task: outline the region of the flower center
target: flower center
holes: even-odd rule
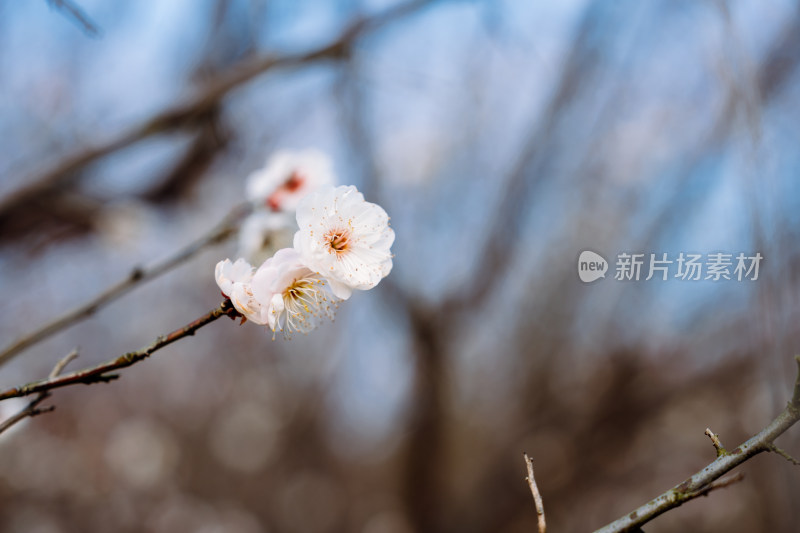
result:
[[[292,302],[303,301],[304,296],[311,295],[312,299],[316,300],[318,290],[313,285],[313,281],[307,278],[302,278],[304,279],[295,280],[290,286],[285,289],[283,296]]]
[[[329,248],[329,251],[338,255],[347,251],[350,247],[350,235],[348,231],[339,229],[334,229],[325,234],[325,242]]]
[[[307,333],[316,327],[323,316],[327,316],[332,319],[334,310],[323,287],[323,283],[318,277],[310,276],[302,278],[295,279],[282,293],[285,308],[278,320],[278,329],[283,331],[285,337],[289,338],[293,331]]]

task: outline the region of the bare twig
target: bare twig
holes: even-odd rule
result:
[[[137,351],[127,353],[123,355],[95,366],[60,376],[52,376],[46,379],[9,389],[0,393],[0,400],[25,396],[75,384],[91,384],[99,382],[107,382],[117,378],[117,374],[108,373],[128,367],[145,359],[160,349],[182,338],[194,335],[195,331],[223,316],[229,316],[233,318],[239,316],[229,300],[225,300],[220,306],[192,322],[166,335],[160,336],[151,344]]]
[[[754,456],[765,451],[776,451],[774,441],[800,419],[800,356],[796,356],[798,374],[795,383],[793,397],[784,410],[760,432],[733,450],[718,456],[716,460],[678,485],[615,521],[596,531],[595,533],[613,533],[633,531],[663,513],[697,497],[705,495],[713,489],[728,485],[735,481],[729,480],[716,482],[720,477]]]
[[[50,392],[40,392],[36,398],[28,403],[26,407],[0,424],[0,433],[5,431],[23,419],[29,417],[33,417],[44,413],[53,411],[56,406],[38,407],[44,400],[50,396]],[[53,379],[57,377],[69,363],[78,356],[78,350],[73,350],[57,362],[49,375],[49,379]]]
[[[104,156],[151,136],[180,130],[203,122],[204,117],[215,110],[222,99],[235,88],[274,68],[295,66],[306,63],[345,57],[358,40],[368,33],[395,20],[413,13],[431,2],[431,0],[415,0],[386,10],[378,15],[356,21],[329,44],[308,52],[278,56],[265,56],[244,60],[211,81],[192,97],[187,98],[138,125],[93,147],[78,152],[66,158],[40,174],[31,176],[23,182],[29,184],[17,190],[0,201],[0,220],[22,206],[34,202],[44,194],[78,179],[78,170]]]
[[[710,428],[706,428],[705,433],[711,440],[714,447],[717,453],[717,457],[724,455],[728,453],[723,446],[718,436],[719,435],[714,434]]]
[[[538,532],[541,533],[546,533],[546,524],[543,503],[538,487],[535,481],[532,461],[526,453],[523,454],[527,469],[527,476],[526,478],[533,497],[537,514]]]
[[[92,315],[99,310],[130,291],[139,284],[157,277],[169,271],[190,259],[205,248],[222,242],[236,232],[242,219],[252,210],[250,204],[244,204],[235,208],[218,224],[206,234],[169,257],[147,268],[134,268],[127,278],[108,288],[91,300],[71,310],[52,321],[29,333],[20,338],[0,352],[0,365],[10,360],[25,349],[78,322]]]
[[[51,379],[57,377],[69,363],[78,357],[78,350],[74,349],[64,357],[58,361],[52,370],[48,377]]]
[[[773,452],[781,456],[791,463],[795,465],[800,466],[800,462],[785,451],[778,447],[773,444],[773,445],[769,447],[769,451]]]
[[[56,406],[50,406],[39,408],[38,405],[48,397],[51,395],[48,393],[41,393],[24,408],[13,416],[0,423],[0,433],[4,432],[19,422],[26,418],[53,411]]]
[[[101,33],[99,28],[85,13],[79,6],[67,0],[48,0],[48,3],[53,7],[67,14],[69,19],[70,18],[75,21],[80,28],[88,35],[92,37],[99,37]]]

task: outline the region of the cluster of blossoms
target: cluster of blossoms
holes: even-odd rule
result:
[[[256,269],[244,258],[220,261],[216,266],[215,277],[221,290],[243,317],[257,324],[269,326],[274,333],[279,331],[289,338],[293,332],[307,333],[316,327],[324,317],[332,318],[338,302],[349,298],[353,290],[366,290],[376,286],[392,269],[391,246],[395,238],[386,213],[379,205],[367,202],[354,186],[334,186],[330,162],[321,153],[308,151],[295,153],[281,152],[271,159],[266,168],[250,176],[247,187],[248,197],[259,206],[242,227],[240,247],[252,261],[278,243],[285,243]],[[284,219],[291,215],[291,224]]]

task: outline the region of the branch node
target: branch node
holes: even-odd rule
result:
[[[135,266],[131,272],[129,277],[129,281],[132,282],[140,281],[144,277],[145,273],[144,269],[140,266]]]

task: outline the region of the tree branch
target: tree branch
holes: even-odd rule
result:
[[[91,300],[71,310],[52,321],[29,333],[20,338],[0,352],[0,366],[27,348],[80,321],[89,317],[102,308],[130,291],[139,284],[157,277],[169,271],[190,259],[206,247],[221,243],[235,233],[242,219],[252,211],[252,205],[242,204],[234,209],[208,233],[181,249],[173,255],[147,268],[138,267],[133,269],[127,278],[108,288]]]
[[[598,530],[594,533],[615,533],[633,531],[663,513],[697,497],[706,495],[713,489],[729,485],[734,479],[716,482],[718,478],[759,453],[767,451],[776,451],[774,441],[800,419],[800,356],[796,356],[798,374],[795,383],[793,397],[782,412],[759,433],[731,451],[719,454],[716,460],[681,483],[626,515]]]
[[[34,382],[0,392],[0,401],[11,398],[49,391],[53,389],[76,384],[90,384],[100,382],[107,382],[117,378],[117,374],[108,373],[128,367],[145,359],[160,349],[182,338],[194,335],[195,331],[223,316],[234,318],[240,316],[227,298],[220,306],[192,322],[166,335],[160,336],[151,344],[137,351],[128,353],[95,366],[60,376],[51,376],[47,379]]]

